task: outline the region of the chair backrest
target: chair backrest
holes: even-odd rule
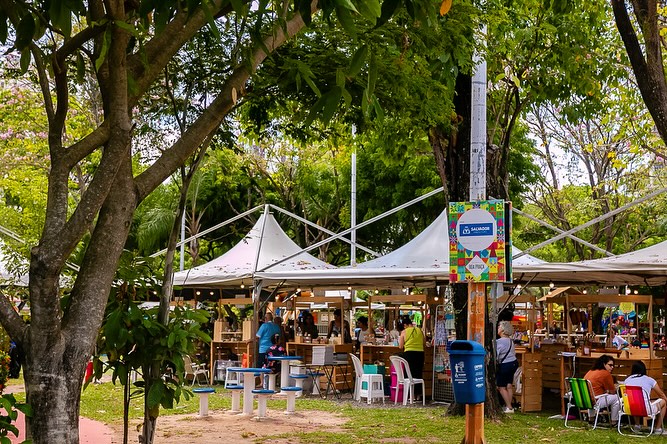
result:
[[[185,375],[192,375],[194,374],[194,370],[191,359],[188,355],[184,355],[183,358]]]
[[[566,382],[569,384],[572,395],[571,402],[573,402],[575,406],[581,409],[593,409],[596,402],[593,392],[591,381],[581,378],[566,378]]]
[[[354,366],[356,377],[360,377],[364,374],[363,367],[363,366],[360,360],[357,356],[352,353],[349,353],[349,355],[352,360]]]
[[[625,413],[632,416],[646,417],[653,416],[648,412],[651,412],[649,395],[642,387],[622,385],[619,388],[619,393],[622,400],[622,408]]]
[[[412,381],[412,377],[408,362],[403,358],[399,356],[391,356],[390,360],[394,366],[397,376],[399,380],[407,379]]]

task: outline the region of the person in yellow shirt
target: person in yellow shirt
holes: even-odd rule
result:
[[[415,378],[422,378],[424,363],[424,357],[425,337],[420,327],[414,326],[410,317],[406,315],[402,317],[403,329],[399,338],[399,347],[404,351],[400,354],[408,362],[412,376]]]

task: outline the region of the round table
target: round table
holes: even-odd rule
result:
[[[243,381],[244,393],[243,414],[250,416],[253,414],[253,396],[252,391],[255,387],[255,376],[258,374],[266,374],[271,372],[271,369],[261,368],[231,367],[227,370],[243,374]]]
[[[282,388],[289,386],[289,365],[290,361],[303,360],[303,356],[291,356],[286,355],[282,356],[270,356],[266,359],[273,361],[281,361],[281,393],[283,393]]]

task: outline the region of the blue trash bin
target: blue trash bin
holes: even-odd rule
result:
[[[460,404],[475,404],[484,402],[486,393],[485,374],[485,359],[486,351],[482,345],[474,341],[456,340],[451,345],[449,353],[452,376],[452,382],[455,401]]]

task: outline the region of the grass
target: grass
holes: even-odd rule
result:
[[[380,407],[376,404],[372,407],[347,401],[341,402],[309,398],[301,398],[296,401],[299,411],[312,411],[318,414],[335,413],[348,420],[338,431],[315,429],[311,432],[285,435],[277,435],[271,438],[287,438],[294,443],[331,444],[373,444],[381,442],[388,443],[428,443],[459,444],[464,437],[465,421],[463,417],[447,416],[445,407],[439,405],[425,407]],[[524,414],[516,413],[498,421],[485,420],[485,437],[487,443],[518,444],[575,444],[597,442],[608,444],[626,444],[631,438],[620,436],[615,429],[565,429],[562,420],[548,419],[554,412]],[[107,383],[91,385],[82,393],[80,415],[109,424],[122,424],[122,387]],[[194,413],[198,412],[198,397],[194,396],[188,400],[184,400],[174,409],[161,409],[161,415]],[[209,397],[209,410],[231,408],[230,394],[217,385],[216,394]],[[142,398],[138,398],[131,404],[130,419],[142,418]],[[268,409],[285,410],[285,400],[269,400]],[[641,442],[650,443],[665,442],[665,437],[651,437]],[[11,380],[10,385],[22,384],[22,380]],[[16,398],[23,398],[19,392]],[[579,421],[573,421],[573,425],[577,425]]]
[[[291,441],[318,444],[356,444],[386,442],[452,443],[459,444],[464,436],[465,421],[463,417],[447,416],[445,406],[413,407],[368,407],[364,404],[307,398],[297,399],[298,410],[318,412],[318,414],[337,413],[347,420],[340,431],[327,431],[315,429],[311,432],[274,436],[291,439]],[[561,420],[547,418],[554,412],[507,415],[502,421],[485,420],[485,436],[487,443],[520,444],[524,443],[537,444],[547,443],[578,444],[586,442],[603,442],[607,444],[626,444],[629,438],[621,436],[615,430],[601,429],[592,430],[588,427],[580,429],[566,429]],[[120,424],[122,419],[122,389],[109,383],[89,386],[83,393],[81,401],[81,414],[86,417],[107,423]],[[231,408],[230,394],[216,385],[217,394],[209,397],[209,410]],[[171,410],[161,409],[161,415],[193,413],[198,412],[198,398],[194,396]],[[134,419],[142,417],[141,400],[133,401],[130,416]],[[270,400],[267,407],[271,410],[285,410],[285,400]],[[652,437],[641,442],[665,442],[664,437]]]

